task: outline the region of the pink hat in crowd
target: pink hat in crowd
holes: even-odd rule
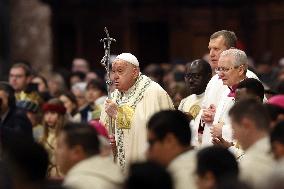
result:
[[[99,135],[100,135],[108,139],[109,135],[108,137],[108,132],[104,125],[100,122],[96,120],[92,120],[88,123],[94,128],[95,128]]]
[[[269,104],[277,106],[284,109],[284,95],[276,95],[268,99],[267,104]]]

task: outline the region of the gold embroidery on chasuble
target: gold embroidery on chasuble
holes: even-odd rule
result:
[[[134,109],[127,105],[123,105],[120,107],[118,107],[118,110],[116,124],[117,128],[122,129],[130,129],[131,127],[132,120],[134,112]]]

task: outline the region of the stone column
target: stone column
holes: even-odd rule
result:
[[[52,67],[52,52],[51,23],[51,10],[48,5],[43,3],[39,0],[10,0],[11,14],[11,59],[15,61],[16,60],[25,60],[31,63],[34,70],[45,75],[48,74]]]

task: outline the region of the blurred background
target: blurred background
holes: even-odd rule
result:
[[[111,36],[118,41],[112,44],[111,49],[112,54],[118,54],[122,52],[130,52],[137,56],[142,68],[152,63],[160,63],[169,62],[173,64],[185,63],[194,59],[201,58],[208,52],[207,48],[210,35],[217,30],[225,29],[234,31],[238,37],[238,47],[244,50],[252,58],[254,65],[263,64],[271,66],[278,65],[284,54],[284,0],[279,0],[0,0],[0,72],[1,80],[7,79],[8,71],[13,62],[23,60],[28,61],[36,71],[45,75],[53,71],[63,72],[71,69],[73,57],[83,57],[89,61],[92,69],[102,73],[104,68],[100,65],[100,61],[104,54],[103,44],[98,41],[105,36],[104,27],[108,27]]]

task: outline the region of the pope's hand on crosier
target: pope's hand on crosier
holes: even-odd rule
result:
[[[109,99],[107,99],[105,105],[105,111],[110,117],[115,119],[117,115],[118,108],[116,103]]]

